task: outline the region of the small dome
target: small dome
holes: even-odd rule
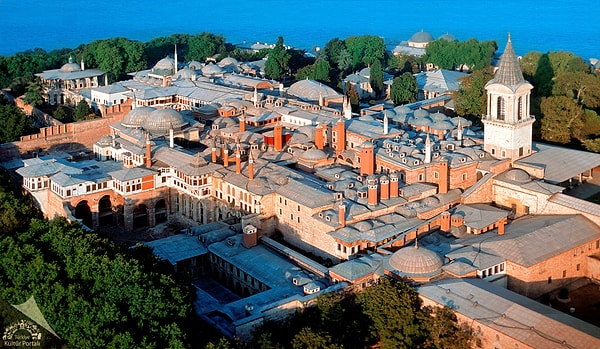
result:
[[[136,128],[141,127],[144,120],[149,117],[150,113],[156,110],[155,108],[147,106],[141,106],[133,109],[126,114],[122,120],[121,125],[130,128]]]
[[[433,121],[430,117],[423,117],[419,118],[416,118],[411,120],[411,124],[414,126],[429,126],[433,125],[434,122]]]
[[[505,177],[510,180],[518,182],[523,183],[531,181],[531,179],[529,175],[525,170],[517,168],[515,168],[510,170],[505,173]]]
[[[223,73],[223,70],[219,66],[212,63],[209,63],[209,64],[205,66],[201,69],[204,76],[210,76],[219,75]]]
[[[80,65],[74,62],[73,57],[69,57],[69,59],[68,63],[64,64],[60,69],[61,72],[65,72],[65,73],[69,72],[73,72],[80,71],[81,69]]]
[[[444,120],[436,122],[430,127],[436,130],[451,130],[455,128],[455,126],[451,121],[447,120]]]
[[[142,123],[142,127],[147,131],[155,135],[166,135],[170,129],[178,130],[187,124],[180,113],[173,109],[157,109],[150,113],[150,114]]]
[[[372,223],[367,221],[361,221],[356,223],[355,222],[354,227],[359,231],[367,231],[372,229],[373,227]]]
[[[433,36],[429,33],[422,30],[419,32],[414,33],[409,40],[409,42],[418,43],[428,43],[434,40]]]
[[[454,35],[447,33],[443,35],[438,39],[448,40],[446,41],[456,42],[458,41],[456,37]]]
[[[231,57],[227,57],[223,59],[217,64],[221,67],[224,67],[228,65],[239,65],[239,63],[235,58]]]
[[[405,106],[398,106],[394,108],[394,110],[396,113],[397,114],[408,114],[412,111],[411,110],[409,107]]]
[[[443,259],[435,252],[425,248],[404,247],[394,253],[389,260],[389,265],[397,271],[401,276],[433,276],[441,273],[441,269],[443,265]]]
[[[188,68],[185,68],[178,71],[175,78],[177,79],[184,80],[193,80],[196,78],[197,74],[192,70]]]
[[[197,61],[193,61],[195,60],[189,62],[187,67],[192,70],[200,70],[203,66],[203,64]]]
[[[311,161],[317,161],[322,160],[327,158],[327,154],[321,150],[317,149],[310,149],[306,151],[305,151],[300,158],[304,160]]]
[[[153,73],[154,72],[165,74],[170,74],[174,73],[175,67],[175,63],[174,59],[169,57],[165,57],[156,63],[152,69]]]
[[[429,116],[429,112],[426,110],[421,108],[416,110],[415,110],[413,114],[415,118],[418,118],[425,117]]]
[[[320,97],[325,98],[334,97],[338,97],[340,94],[328,86],[313,80],[301,80],[291,85],[288,89],[288,93],[306,101],[318,101]]]
[[[443,121],[449,119],[446,115],[440,112],[436,112],[430,115],[430,116],[433,120],[437,122],[438,121]]]

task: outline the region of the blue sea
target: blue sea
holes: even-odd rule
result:
[[[298,0],[248,0],[202,1],[164,0],[96,1],[0,0],[0,55],[8,55],[34,48],[49,50],[60,48],[74,48],[83,43],[88,43],[94,40],[120,36],[135,40],[147,41],[154,37],[183,33],[193,34],[205,31],[223,35],[230,43],[255,42],[275,42],[278,36],[283,36],[285,44],[309,50],[317,46],[321,47],[332,38],[366,34],[382,36],[388,44],[405,40],[418,31],[424,30],[437,37],[449,32],[460,40],[472,38],[480,40],[496,40],[501,51],[510,32],[516,54],[523,55],[530,51],[569,51],[584,58],[600,57],[600,0],[569,0],[545,1],[523,0],[460,0],[454,1],[438,0],[418,1]]]

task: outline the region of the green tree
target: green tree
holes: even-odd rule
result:
[[[383,91],[384,75],[383,69],[380,61],[376,59],[370,67],[370,83],[377,96],[381,95],[382,91]]]
[[[90,115],[93,115],[89,105],[86,100],[81,100],[77,105],[74,112],[73,117],[75,121],[80,121],[85,120],[90,118]]]
[[[294,337],[291,344],[293,349],[339,349],[343,348],[342,346],[332,343],[332,337],[326,333],[319,331],[315,331],[309,327],[306,327],[302,329]]]
[[[371,332],[378,338],[382,348],[415,348],[426,336],[426,330],[423,325],[424,317],[420,311],[421,307],[421,301],[416,291],[405,283],[393,281],[383,277],[379,283],[363,290],[357,297],[357,302],[371,321]]]
[[[464,324],[459,325],[457,317],[455,313],[451,308],[445,307],[426,307],[422,309],[427,315],[424,321],[424,325],[428,333],[424,343],[422,345],[423,348],[448,349],[467,349],[472,348],[472,341],[473,337],[470,328]]]
[[[185,56],[188,61],[194,60],[203,61],[208,57],[225,52],[225,38],[222,36],[204,32],[200,34],[190,37],[188,41],[188,54]]]
[[[44,98],[43,89],[42,85],[40,81],[36,79],[36,80],[28,85],[26,94],[23,99],[25,103],[37,108],[44,104]]]
[[[290,59],[290,55],[287,51],[284,45],[283,37],[280,36],[277,41],[275,46],[269,53],[268,59],[265,63],[265,71],[266,75],[273,79],[278,80],[283,78],[288,69],[288,64]]]
[[[542,98],[540,107],[543,115],[541,119],[541,135],[544,140],[557,143],[569,143],[572,138],[576,138],[580,136],[580,132],[583,125],[583,110],[574,99],[564,96],[552,96]]]
[[[9,104],[4,104],[0,103],[0,143],[12,142],[18,140],[21,136],[33,133],[36,129],[33,125],[33,120],[29,117],[19,108]]]
[[[495,41],[486,41],[480,42],[475,39],[470,39],[466,41],[460,42],[439,39],[428,44],[426,50],[425,61],[431,63],[440,68],[445,69],[455,69],[463,65],[468,66],[470,70],[476,70],[485,68],[489,66],[494,53],[497,49],[497,45]]]
[[[552,95],[563,95],[575,99],[577,103],[588,109],[596,109],[600,108],[600,75],[591,74],[586,72],[578,71],[572,72],[568,71],[560,74],[554,78]]]
[[[455,109],[457,114],[468,118],[474,121],[478,121],[486,112],[487,94],[484,86],[493,78],[493,74],[490,68],[475,71],[461,80],[458,91],[453,92],[453,96],[455,103]]]
[[[396,54],[392,55],[388,61],[388,68],[392,74],[396,76],[402,74],[406,72],[413,73],[418,73],[420,64],[415,56],[406,54]]]
[[[391,86],[390,97],[395,105],[398,105],[415,102],[416,98],[416,94],[418,90],[418,86],[415,77],[410,73],[407,72],[394,79]]]
[[[363,36],[352,36],[345,39],[345,44],[349,54],[352,59],[352,69],[356,70],[367,65],[373,64],[376,60],[383,62],[385,58],[385,44],[383,38],[376,36],[365,35]]]

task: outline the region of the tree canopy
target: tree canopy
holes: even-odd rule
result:
[[[379,61],[380,63],[385,60],[386,54],[384,39],[378,36],[366,35],[361,36],[352,36],[345,39],[345,45],[351,59],[352,69],[357,70],[367,65],[373,64],[375,61]]]
[[[33,295],[46,319],[58,335],[72,347],[83,348],[117,347],[164,348],[181,348],[187,346],[182,327],[191,313],[191,292],[179,283],[170,266],[161,262],[146,248],[131,249],[111,242],[96,233],[84,232],[79,226],[60,219],[50,221],[42,219],[24,198],[20,198],[2,186],[0,190],[0,206],[2,210],[0,229],[0,297],[12,304],[20,304]],[[2,176],[3,185],[8,181]]]
[[[0,143],[12,142],[18,140],[20,136],[33,133],[36,131],[32,119],[28,116],[19,108],[13,105],[9,104],[4,96],[0,94]]]
[[[383,278],[380,282],[356,293],[339,294],[335,293],[325,294],[317,298],[317,304],[284,322],[268,323],[257,329],[253,346],[263,348],[364,348],[376,345],[385,348],[469,348],[472,338],[469,327],[458,323],[456,316],[451,309],[423,307],[417,292],[405,283]]]
[[[467,117],[473,121],[478,121],[486,112],[487,92],[486,94],[485,86],[493,77],[492,71],[488,68],[475,71],[461,80],[458,90],[453,93],[453,97],[455,101],[455,109],[457,114],[463,116]]]
[[[497,48],[497,43],[494,41],[486,41],[480,42],[475,39],[470,39],[466,41],[458,42],[442,39],[438,39],[428,44],[426,48],[426,54],[424,60],[442,69],[455,69],[464,65],[470,70],[476,70],[488,67],[491,63],[492,58]]]
[[[416,94],[418,90],[418,86],[415,78],[410,72],[406,72],[401,75],[395,78],[394,79],[391,86],[390,97],[395,105],[407,104],[416,101]]]
[[[265,63],[265,71],[266,75],[273,79],[278,80],[284,77],[289,67],[290,55],[287,51],[284,45],[283,37],[280,36],[278,39],[276,44],[273,49],[270,50],[267,61]]]

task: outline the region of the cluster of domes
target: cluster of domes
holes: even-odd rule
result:
[[[142,106],[133,109],[124,117],[121,123],[124,126],[128,128],[141,128],[155,136],[166,135],[170,129],[179,130],[188,124],[180,113],[173,109],[157,109],[152,107]]]

